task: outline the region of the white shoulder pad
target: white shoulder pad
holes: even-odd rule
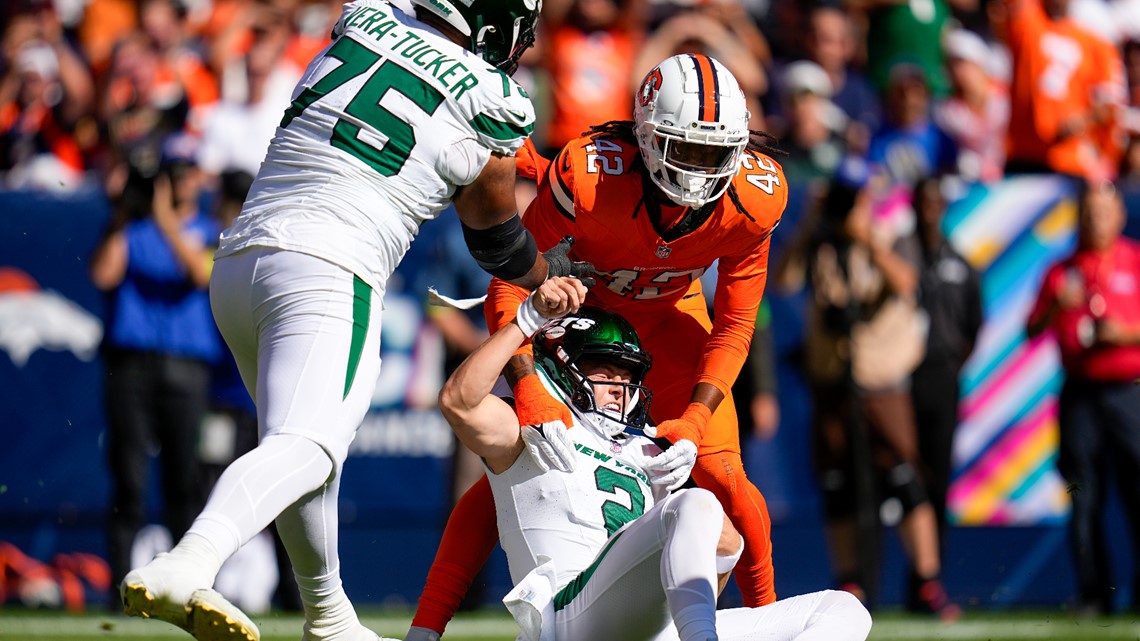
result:
[[[345,28],[344,24],[347,18],[357,9],[363,7],[373,7],[384,8],[390,6],[386,0],[355,0],[344,4],[341,15],[337,22],[333,27],[330,34],[330,39],[335,39],[343,35]]]
[[[492,151],[501,154],[514,155],[533,131],[535,120],[534,108],[528,96],[516,82],[501,72],[496,71],[487,80],[493,80],[472,104],[473,114],[469,123],[480,142]]]

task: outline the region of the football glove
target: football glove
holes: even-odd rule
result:
[[[574,471],[575,457],[574,442],[565,426],[559,421],[537,426],[531,425],[523,425],[521,429],[524,443],[532,458],[543,472],[554,470],[568,473]]]
[[[545,426],[550,423],[561,422],[565,428],[569,428],[573,423],[573,417],[568,406],[551,396],[542,383],[537,373],[531,373],[520,379],[514,387],[515,409],[520,425]]]
[[[647,426],[644,433],[651,438],[663,438],[675,444],[683,440],[688,440],[695,444],[699,444],[702,440],[712,413],[707,406],[699,402],[691,402],[679,418],[664,421],[656,426]]]
[[[645,468],[650,474],[652,484],[660,486],[665,486],[668,491],[676,490],[683,485],[689,476],[697,458],[697,447],[693,441],[682,439],[668,449],[650,459],[645,463]]]
[[[590,276],[595,270],[594,264],[583,261],[573,261],[567,255],[574,242],[574,237],[568,235],[552,248],[542,254],[548,265],[548,278],[559,276],[571,276],[579,278],[586,287],[593,287],[596,283],[595,279]]]

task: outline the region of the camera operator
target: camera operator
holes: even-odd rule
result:
[[[159,162],[134,164],[116,206],[116,219],[91,258],[91,277],[96,287],[109,294],[103,354],[106,372],[105,401],[108,423],[107,453],[113,488],[108,530],[112,585],[118,585],[130,567],[130,550],[134,537],[145,521],[148,457],[156,444],[161,458],[164,522],[176,539],[183,534],[204,503],[196,450],[200,426],[208,405],[210,365],[221,355],[220,341],[213,324],[207,293],[214,242],[219,233],[217,223],[198,209],[202,175],[195,164],[195,139],[180,133],[163,141]]]

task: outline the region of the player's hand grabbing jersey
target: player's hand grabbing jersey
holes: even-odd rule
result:
[[[347,4],[333,31],[334,40],[308,67],[283,118],[241,216],[224,236],[218,254],[224,255],[252,245],[279,247],[314,254],[351,270],[379,290],[410,245],[420,224],[435,217],[448,205],[457,187],[473,182],[493,153],[513,155],[533,129],[534,113],[528,97],[512,79],[418,21],[380,0],[360,0]]]
[[[696,229],[678,236],[656,226],[643,203],[644,189],[655,189],[650,181],[643,179],[638,146],[597,135],[577,139],[569,143],[539,178],[539,194],[524,216],[524,225],[532,231],[541,250],[552,246],[567,234],[576,239],[570,253],[573,259],[592,262],[599,273],[598,285],[591,290],[592,303],[621,314],[642,331],[639,319],[676,307],[685,296],[700,295],[698,278],[718,259],[718,284],[715,299],[716,319],[698,382],[710,382],[727,393],[746,356],[767,276],[770,235],[780,220],[788,195],[785,177],[779,164],[764,154],[748,151],[730,189],[736,193],[740,208],[727,193],[719,199],[708,219]],[[489,313],[495,327],[507,323],[525,293],[498,280],[492,284]],[[541,161],[528,154],[520,156],[520,174],[535,173],[543,169]],[[663,218],[677,220],[680,207],[664,207]]]

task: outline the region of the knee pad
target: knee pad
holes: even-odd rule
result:
[[[687,510],[699,510],[702,515],[709,518],[718,517],[723,517],[724,513],[723,507],[718,499],[710,490],[695,487],[677,493],[675,500],[679,508]]]
[[[820,475],[819,482],[824,504],[825,514],[828,518],[837,519],[852,516],[855,511],[856,499],[854,484],[847,473],[839,469],[824,470]]]
[[[886,492],[888,496],[899,500],[903,510],[903,515],[908,514],[916,508],[930,501],[924,485],[919,478],[913,465],[909,463],[901,463],[888,470]]]

